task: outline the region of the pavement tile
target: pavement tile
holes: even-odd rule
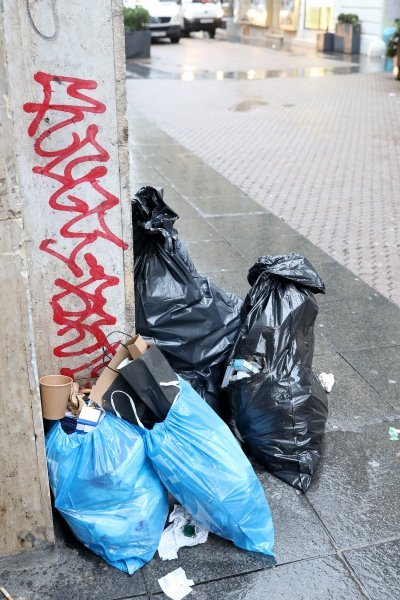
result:
[[[129,597],[135,598],[147,594],[142,569],[131,576],[111,566],[73,539],[72,534],[63,526],[55,547],[45,550],[28,551],[18,556],[0,560],[0,582],[16,600],[20,597],[29,600],[69,600],[73,597],[79,597],[79,600],[113,600]]]
[[[369,384],[388,402],[398,411],[400,411],[400,346],[382,348],[374,348],[351,352],[343,352],[344,356]]]
[[[400,539],[362,549],[349,551],[344,553],[345,557],[350,564],[357,577],[361,582],[373,600],[385,600],[398,598],[400,590]]]
[[[247,279],[248,268],[243,269],[236,269],[212,272],[212,281],[226,292],[233,292],[243,299],[245,298],[250,288]]]
[[[370,287],[353,273],[335,261],[331,261],[323,264],[319,267],[318,272],[325,284],[326,290],[326,294],[318,296],[318,301],[327,302],[341,300],[353,297],[369,297],[373,292]]]
[[[330,557],[305,561],[301,561],[246,575],[242,575],[201,585],[197,585],[196,571],[190,571],[186,573],[189,578],[193,578],[196,584],[189,598],[195,600],[336,600],[359,600],[367,598],[361,591],[357,583],[341,560],[335,557]],[[165,594],[159,594],[158,598],[166,598]]]
[[[179,217],[175,223],[175,228],[180,232],[186,227],[190,227],[190,224],[196,221],[201,222],[202,218],[196,208],[190,204],[175,190],[171,193],[169,186],[164,191],[164,201],[177,213]]]
[[[400,413],[384,400],[380,394],[339,354],[314,356],[313,367],[314,372],[318,374],[323,371],[334,374],[335,382],[332,392],[328,395],[329,413],[326,430],[359,431],[366,425],[371,425],[385,421],[400,419]]]
[[[219,217],[212,219],[227,240],[234,245],[239,245],[242,253],[252,264],[262,255],[279,255],[294,252],[304,255],[315,267],[334,261],[327,254],[316,247],[303,237],[298,235],[285,223],[280,219],[266,212],[260,214]]]
[[[177,559],[170,561],[162,561],[157,553],[153,560],[144,567],[143,571],[147,586],[150,592],[154,593],[160,591],[158,579],[179,567],[183,568],[189,578],[193,578],[196,583],[212,581],[223,576],[230,576],[250,572],[272,566],[273,558],[257,553],[248,552],[235,547],[232,542],[225,540],[210,533],[208,539],[204,544],[189,548],[180,548]]]
[[[365,297],[348,298],[338,302],[320,303],[317,325],[319,333],[326,338],[339,351],[344,351],[400,345],[400,308],[378,294],[375,296],[372,289],[370,295]]]
[[[314,353],[314,357],[327,355],[331,355],[336,353],[334,346],[324,337],[319,333],[318,328],[318,316],[317,318],[316,325],[314,329],[314,333],[315,337],[314,338],[315,342]],[[320,296],[318,296],[319,301]]]
[[[333,554],[335,550],[323,525],[309,503],[306,496],[263,470],[263,472],[257,469],[259,477],[263,485],[273,518],[275,533],[275,556],[277,564],[281,564],[303,559],[319,557]]]
[[[307,493],[307,497],[332,537],[338,548],[344,549],[371,544],[392,538],[394,533],[398,528],[398,494],[400,479],[399,459],[395,455],[400,449],[399,443],[390,441],[388,431],[390,425],[396,426],[397,422],[377,424],[364,427],[361,431],[336,431],[326,433],[324,437],[322,460],[318,471]]]
[[[194,242],[187,244],[187,248],[192,259],[197,269],[202,275],[206,276],[217,271],[224,269],[248,268],[250,266],[246,259],[241,256],[238,251],[227,242],[223,240],[222,241]]]
[[[246,198],[246,194],[242,192],[234,185],[210,168],[207,177],[194,182],[183,175],[175,180],[176,188],[189,198],[194,198],[198,201],[207,199],[224,200],[228,201],[234,199]],[[256,206],[260,211],[260,207],[251,199],[252,206]],[[200,209],[206,202],[199,202]]]
[[[189,216],[190,210],[194,211],[194,209],[187,203],[183,200],[180,205],[184,203],[187,204],[187,213],[185,210],[180,212],[175,201],[169,204],[179,214],[183,216],[176,224],[180,237],[185,243],[194,241],[219,240],[223,241],[218,231],[208,224],[208,222],[197,214],[192,217],[194,218],[185,218],[186,213]]]
[[[224,183],[209,184],[210,193],[209,196],[202,196],[201,186],[204,189],[203,183],[193,184],[188,194],[183,187],[177,184],[177,187],[187,199],[191,203],[196,205],[201,212],[203,216],[210,217],[217,215],[238,215],[249,212],[263,213],[261,208],[252,200],[247,196],[237,190],[233,191],[224,189]]]

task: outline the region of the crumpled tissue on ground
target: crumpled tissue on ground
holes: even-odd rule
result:
[[[208,530],[198,526],[193,522],[190,514],[184,510],[183,506],[174,505],[174,509],[169,516],[170,525],[163,531],[158,549],[159,556],[163,560],[172,560],[178,558],[178,551],[181,547],[188,546],[192,547],[206,542],[208,537]],[[184,529],[189,527],[194,535],[187,534]]]
[[[319,380],[322,386],[327,393],[330,393],[332,389],[335,382],[334,376],[333,373],[328,373],[322,372],[318,377]]]
[[[172,572],[157,580],[161,588],[166,595],[173,600],[181,600],[185,597],[192,591],[191,586],[194,586],[194,581],[187,579],[185,571],[180,567]]]

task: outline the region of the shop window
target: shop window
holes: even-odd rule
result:
[[[265,26],[267,25],[267,19],[266,0],[250,0],[250,7],[247,13],[247,21],[252,24],[256,25]]]
[[[333,9],[332,6],[328,6],[323,0],[306,0],[305,17],[305,29],[328,30],[330,23]]]

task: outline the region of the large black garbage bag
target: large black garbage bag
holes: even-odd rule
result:
[[[234,294],[227,294],[219,289],[206,278],[199,275],[176,231],[173,226],[178,216],[163,200],[162,191],[151,187],[142,187],[132,201],[132,212],[134,235],[136,322],[136,331],[143,336],[153,338],[158,347],[164,354],[174,371],[188,381],[196,390],[221,416],[223,412],[220,387],[225,364],[240,325],[240,314],[242,300]]]
[[[321,455],[321,440],[328,411],[326,394],[312,370],[314,343],[313,325],[319,310],[313,293],[324,292],[325,286],[309,262],[301,255],[292,253],[286,256],[264,256],[249,270],[248,280],[252,287],[243,305],[242,318],[243,323],[232,352],[231,358],[253,360],[261,366],[260,372],[229,384],[228,393],[235,423],[244,443],[254,455],[271,473],[299,490],[306,491]]]

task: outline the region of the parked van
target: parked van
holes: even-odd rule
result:
[[[183,13],[182,0],[142,0],[138,1],[132,0],[124,0],[124,6],[132,8],[138,5],[142,6],[148,10],[151,18],[149,28],[152,39],[165,38],[169,38],[172,43],[178,43],[181,37],[183,28]]]
[[[183,14],[184,19],[183,34],[189,36],[191,32],[200,31],[205,31],[209,33],[210,39],[215,37],[216,28],[221,27],[222,19],[224,12],[220,0],[182,0],[184,9]]]

